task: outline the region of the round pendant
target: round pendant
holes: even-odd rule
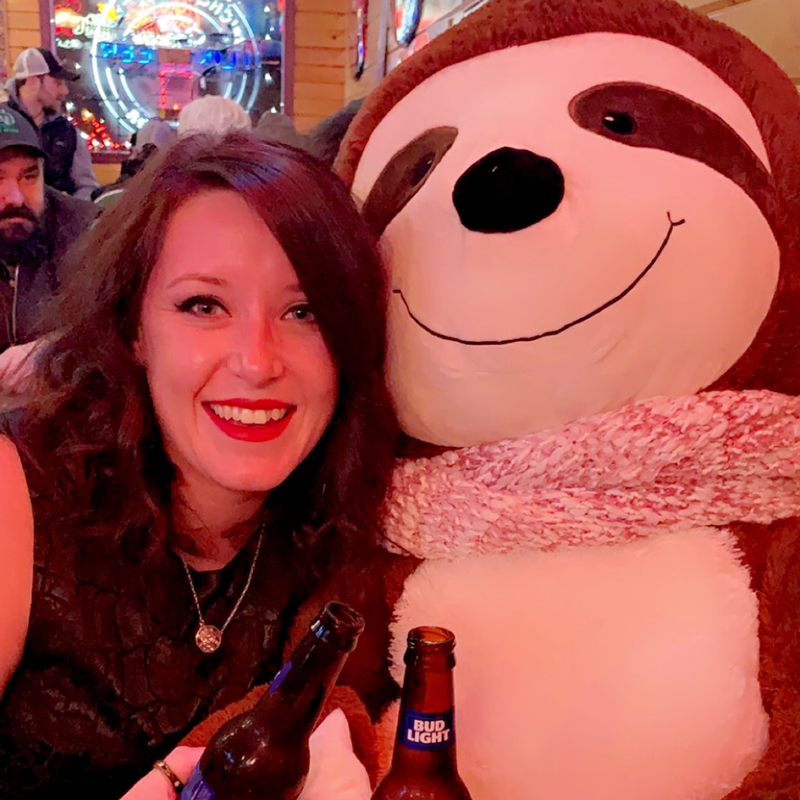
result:
[[[197,631],[195,637],[196,644],[201,651],[205,653],[212,653],[218,649],[222,640],[222,633],[216,626],[204,624],[200,626]]]

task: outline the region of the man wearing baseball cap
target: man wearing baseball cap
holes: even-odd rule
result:
[[[77,129],[62,113],[62,104],[68,93],[67,83],[76,80],[78,76],[64,67],[48,49],[31,47],[22,52],[15,61],[12,76],[7,85],[9,97],[7,104],[15,111],[23,115],[37,129],[42,148],[46,155],[45,182],[58,190],[88,200],[98,185],[92,168],[91,157],[85,142],[78,134]]]
[[[30,341],[40,334],[47,332],[47,324],[40,325],[39,313],[43,301],[59,288],[64,278],[64,254],[81,233],[89,227],[97,209],[92,203],[68,196],[44,184],[44,154],[36,130],[24,117],[5,105],[0,105],[0,350]],[[7,358],[5,352],[0,358],[0,373]]]

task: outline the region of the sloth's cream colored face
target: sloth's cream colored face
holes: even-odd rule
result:
[[[457,446],[517,437],[652,396],[689,394],[709,385],[731,367],[750,345],[769,308],[778,281],[779,249],[765,215],[772,199],[770,169],[762,138],[746,103],[716,75],[682,50],[652,39],[624,34],[599,33],[579,35],[493,52],[444,69],[418,86],[389,112],[369,139],[355,178],[354,191],[366,204],[366,211],[384,230],[391,272],[389,384],[405,431],[423,441]]]

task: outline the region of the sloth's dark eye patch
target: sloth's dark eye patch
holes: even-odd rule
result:
[[[454,142],[458,134],[458,129],[451,127],[438,127],[427,131],[406,145],[393,156],[381,172],[371,190],[363,206],[363,213],[366,219],[378,234],[382,233],[393,219],[420,190]]]
[[[708,109],[676,93],[646,84],[617,82],[595,86],[580,93],[570,101],[569,112],[574,121],[584,129],[628,146],[659,149],[701,162],[728,178],[751,197],[774,228],[775,216],[775,190],[772,178],[759,158],[742,138],[721,118]]]

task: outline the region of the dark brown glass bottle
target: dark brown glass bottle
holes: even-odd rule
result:
[[[389,772],[373,794],[372,800],[472,800],[458,773],[456,755],[453,678],[455,637],[451,631],[437,627],[417,627],[409,632],[404,660],[406,667],[392,764]]]
[[[225,723],[211,739],[197,767],[181,793],[182,800],[295,800],[302,790],[309,767],[309,739],[325,700],[334,686],[348,654],[353,649],[364,626],[364,619],[346,604],[332,602],[326,604],[306,634],[271,683],[269,689],[251,710]]]

